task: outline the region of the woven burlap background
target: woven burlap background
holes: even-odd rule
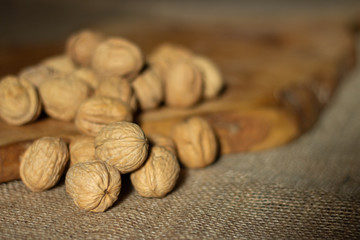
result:
[[[152,238],[217,239],[233,238],[244,239],[289,239],[300,238],[304,239],[321,238],[335,239],[352,238],[360,238],[360,66],[346,77],[314,128],[302,137],[283,147],[259,153],[226,155],[222,157],[210,167],[200,170],[183,170],[179,184],[173,192],[163,199],[147,199],[140,197],[130,185],[128,176],[124,176],[122,189],[119,199],[114,206],[104,213],[88,213],[77,208],[66,193],[63,181],[53,189],[40,193],[34,193],[26,189],[21,181],[0,184],[0,239],[75,239]]]

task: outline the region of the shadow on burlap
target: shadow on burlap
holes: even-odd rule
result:
[[[359,66],[342,84],[315,127],[299,139],[283,147],[259,153],[226,155],[208,168],[200,170],[183,170],[179,183],[175,190],[164,199],[146,199],[139,196],[131,186],[128,176],[123,176],[123,187],[119,199],[114,206],[104,213],[89,213],[78,209],[66,193],[63,181],[53,189],[40,193],[33,193],[26,189],[21,181],[0,184],[0,239],[79,239],[146,238],[222,239],[227,238],[253,239],[266,238],[286,239],[301,238],[305,239],[318,238],[328,238],[332,239],[349,238],[360,238],[360,74]]]

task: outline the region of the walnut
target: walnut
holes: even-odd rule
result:
[[[117,200],[121,187],[121,175],[115,168],[101,161],[97,161],[93,162],[85,162],[76,164],[68,170],[65,181],[67,193],[71,196],[78,207],[93,212],[103,212],[107,209]]]
[[[69,74],[73,72],[76,68],[75,66],[69,57],[65,55],[58,55],[60,56],[55,56],[47,59],[40,63],[47,67],[60,74]]]
[[[109,38],[100,44],[96,49],[93,56],[92,61],[92,67],[99,75],[112,76],[125,77],[123,78],[131,79],[136,76],[143,66],[144,62],[144,58],[142,52],[139,47],[129,41],[122,38]]]
[[[208,99],[217,96],[220,91],[223,87],[224,86],[224,82],[219,70],[215,64],[209,59],[205,57],[201,56],[197,56],[193,57],[193,63],[198,66],[198,67],[202,73],[203,77],[204,85],[204,97]]]
[[[137,124],[123,121],[119,121],[110,124],[104,127],[95,138],[95,155],[97,159],[102,160],[115,167],[122,173],[127,173],[135,170],[141,166],[147,157],[148,151],[148,143],[143,131]]]
[[[127,104],[120,100],[106,97],[93,97],[88,99],[80,105],[77,113],[75,119],[75,124],[79,130],[89,135],[95,136],[103,127],[112,122],[124,120],[127,121],[132,121],[132,113],[130,108]]]
[[[218,149],[217,140],[213,130],[207,122],[203,118],[197,117],[193,117],[173,127],[172,136],[174,140],[177,147],[179,157],[181,162],[186,166],[190,168],[199,168],[204,167],[212,163],[215,159]]]
[[[69,159],[69,155],[66,143],[60,138],[51,137],[43,137],[33,142],[24,153],[21,158],[20,169],[20,176],[25,185],[31,190],[35,192],[38,192],[46,190],[52,187],[57,183],[61,176]]]
[[[41,83],[53,77],[56,73],[54,70],[44,65],[38,65],[34,66],[28,67],[22,70],[19,74],[19,78],[27,81],[34,85],[35,87],[39,87]]]
[[[34,120],[39,116],[41,109],[41,102],[37,92],[34,86],[30,83],[24,80],[18,78],[14,76],[5,76],[0,82],[0,117],[9,124],[20,125],[27,123]]]
[[[78,68],[80,69],[76,69],[71,75],[71,78],[79,80],[84,82],[88,84],[92,89],[96,89],[98,87],[99,83],[99,79],[93,71],[94,70],[92,70],[88,68]]]
[[[144,110],[156,108],[162,102],[164,97],[163,88],[163,84],[160,78],[156,75],[154,71],[149,68],[136,78],[132,83],[133,87],[141,108]]]
[[[103,36],[99,33],[88,30],[84,30],[79,32],[78,32],[71,35],[67,41],[66,46],[66,52],[69,57],[77,64],[84,66],[88,66],[90,63],[95,50],[101,42],[103,40]]]
[[[81,81],[71,78],[67,76],[57,76],[50,80],[44,82],[39,86],[39,90],[44,106],[45,112],[50,116],[54,118],[59,120],[68,121],[72,120],[75,116],[77,110],[81,103],[90,96],[92,92],[90,87],[85,83]]]
[[[86,136],[79,136],[71,141],[69,148],[70,152],[70,166],[80,162],[84,162],[95,161],[95,152],[94,137]]]
[[[174,154],[175,156],[176,154],[176,147],[174,142],[171,138],[161,134],[150,134],[146,136],[152,145],[157,145],[163,147]]]
[[[146,197],[163,197],[173,189],[179,176],[180,168],[179,164],[174,154],[162,147],[158,146],[154,146],[151,150],[149,156],[144,165],[137,170],[131,174],[131,181],[134,186],[136,190],[141,196]]]
[[[202,74],[196,65],[195,65],[190,61],[179,61],[170,67],[167,76],[165,86],[165,101],[168,106],[173,107],[185,108],[190,107],[199,102],[202,96],[203,86]]]
[[[121,100],[129,105],[134,112],[137,108],[137,101],[133,90],[130,83],[126,80],[118,77],[110,77],[108,78],[104,78],[100,83],[95,92],[96,97],[97,96],[102,96],[109,97]]]

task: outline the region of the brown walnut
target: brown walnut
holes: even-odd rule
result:
[[[43,137],[33,142],[24,153],[21,158],[20,169],[20,176],[25,185],[31,190],[35,192],[38,192],[46,190],[52,187],[57,183],[61,176],[65,168],[67,162],[69,158],[69,155],[66,143],[60,138],[51,137]]]
[[[67,193],[71,196],[78,207],[93,212],[103,212],[107,209],[117,200],[121,187],[121,177],[119,172],[113,167],[101,161],[96,161],[94,162],[87,162],[77,163],[68,170],[65,183]]]
[[[115,167],[122,173],[126,173],[131,172],[139,168],[145,160],[148,154],[148,143],[143,131],[137,124],[124,121],[118,121],[110,124],[104,127],[95,138],[95,155],[97,159],[102,160]]]
[[[174,154],[175,156],[176,154],[176,147],[174,142],[171,138],[161,134],[150,134],[146,136],[153,147],[155,145],[163,147]]]

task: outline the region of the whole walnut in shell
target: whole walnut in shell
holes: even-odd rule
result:
[[[176,154],[176,147],[174,142],[171,138],[161,134],[150,134],[146,136],[153,147],[155,145],[163,147],[174,154],[175,156]]]
[[[82,81],[88,84],[92,89],[96,89],[98,87],[99,83],[99,79],[94,72],[94,71],[88,68],[78,68],[71,74],[70,78]]]
[[[66,46],[66,52],[69,57],[77,64],[84,66],[88,66],[90,63],[95,50],[101,42],[103,40],[103,36],[99,33],[89,30],[82,30],[82,31],[72,34],[67,41]]]
[[[154,71],[149,68],[139,75],[132,83],[136,96],[139,102],[140,107],[144,110],[156,108],[162,102],[164,97],[163,88],[163,84],[160,78],[156,75]]]
[[[174,154],[166,149],[162,147],[158,146],[154,146],[151,150],[149,156],[144,165],[137,170],[131,174],[131,181],[134,186],[136,190],[141,196],[148,197],[163,197],[173,189],[179,176],[180,168],[179,164]]]
[[[69,148],[70,152],[70,166],[80,162],[84,162],[95,161],[95,152],[94,137],[88,136],[79,136],[71,141]]]
[[[95,92],[96,97],[97,96],[103,96],[118,99],[128,104],[134,112],[137,108],[137,103],[135,95],[130,83],[126,80],[118,77],[110,77],[108,78],[104,78],[100,83]]]
[[[148,153],[148,143],[143,131],[137,124],[123,121],[119,121],[110,124],[101,129],[101,130],[95,139],[95,155],[97,159],[102,160],[115,167],[122,173],[126,173],[131,172],[137,169],[142,165],[146,158]]]
[[[143,66],[144,62],[143,54],[139,47],[133,43],[127,40],[117,37],[119,38],[110,38],[102,42],[96,49],[93,56],[92,61],[92,67],[99,75],[110,76],[116,76],[131,79],[136,76]]]
[[[39,90],[42,101],[44,105],[45,112],[51,117],[57,119],[65,121],[69,121],[73,119],[81,103],[91,95],[92,91],[88,84],[78,80],[70,78],[66,76],[57,76],[50,80],[44,82],[40,85]]]
[[[0,82],[0,117],[5,121],[10,124],[17,125],[21,125],[30,122],[34,120],[39,116],[41,109],[41,102],[36,89],[31,83],[13,76],[5,76]]]
[[[112,122],[121,121],[132,121],[133,118],[131,108],[127,104],[120,100],[112,98],[104,97],[92,97],[83,102],[80,106],[76,115],[75,120],[75,124],[79,130],[86,134],[94,136],[99,133],[99,132],[103,127]]]
[[[181,123],[175,125],[172,131],[172,136],[176,144],[180,161],[187,167],[192,168],[201,168],[206,166],[210,164],[215,160],[217,153],[218,149],[217,140],[215,134],[213,130],[207,122],[203,118],[197,117],[193,117]]]
[[[66,176],[66,181],[65,181],[67,193],[72,197],[77,206],[88,211],[97,212],[103,212],[107,209],[117,200],[121,187],[121,177],[119,172],[113,167],[101,161],[97,161],[93,162],[85,162],[76,164],[69,169]]]
[[[25,185],[31,190],[35,192],[38,192],[46,190],[52,187],[57,183],[61,176],[69,159],[69,155],[66,143],[60,138],[51,137],[43,137],[33,142],[24,153],[21,158],[20,167],[20,176]]]
[[[193,57],[193,63],[198,66],[198,67],[202,73],[203,77],[204,85],[204,97],[208,99],[217,96],[220,91],[223,87],[224,86],[224,82],[220,72],[216,65],[209,59],[205,57],[201,56],[197,56]]]
[[[173,107],[185,108],[190,107],[194,105],[199,102],[202,96],[203,88],[203,84],[202,75],[200,71],[197,66],[190,61],[180,61],[172,65],[169,69],[166,80],[165,87],[165,101],[168,106]]]
[[[57,73],[58,74],[69,74],[73,72],[76,68],[75,66],[69,57],[65,55],[59,55],[44,60],[41,64],[51,69]]]

